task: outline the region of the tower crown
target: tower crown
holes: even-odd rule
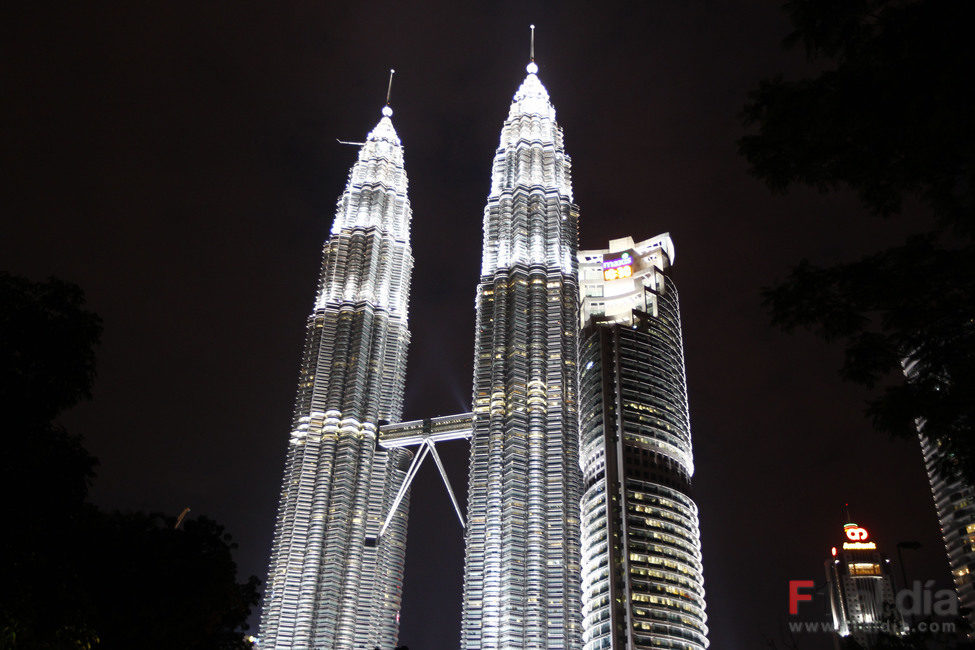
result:
[[[489,275],[499,269],[520,265],[545,265],[574,275],[576,266],[575,251],[577,239],[577,208],[572,204],[571,161],[564,148],[562,132],[555,119],[555,111],[547,91],[534,71],[538,68],[533,61],[528,65],[528,73],[513,97],[508,116],[503,125],[492,169],[492,182],[485,211],[482,275]]]
[[[550,101],[548,92],[537,76],[539,68],[535,62],[534,51],[534,43],[535,27],[533,23],[530,27],[531,32],[530,51],[530,61],[526,67],[527,76],[515,94],[508,118],[510,120],[526,115],[536,115],[555,121],[554,107]]]
[[[401,146],[401,142],[394,128],[391,120],[392,110],[389,106],[385,106],[382,110],[383,116],[367,137],[367,143],[380,141],[389,143],[396,146]]]
[[[533,62],[528,65],[528,73],[515,94],[509,115],[509,119],[513,119],[523,115],[536,115],[553,120],[555,119],[555,110],[550,100],[549,94],[537,75],[537,65]]]
[[[392,109],[387,106],[382,111],[382,117],[361,145],[357,159],[350,170],[344,192],[339,197],[331,230],[332,238],[326,245],[326,253],[338,255],[337,260],[327,265],[328,271],[321,283],[315,309],[323,309],[330,303],[348,303],[367,302],[405,320],[409,287],[404,278],[409,278],[413,261],[409,243],[409,231],[412,212],[407,194],[408,182],[404,164],[403,146],[391,122]]]
[[[404,166],[403,146],[391,121],[392,108],[385,106],[380,120],[370,132],[359,150],[356,162],[350,170],[345,190],[338,202],[332,229],[333,234],[352,227],[377,227],[392,234],[398,239],[407,240],[410,216],[409,203],[407,196],[408,181]]]

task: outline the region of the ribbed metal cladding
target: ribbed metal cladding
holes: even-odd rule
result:
[[[400,420],[409,332],[407,326],[408,293],[413,260],[409,242],[410,210],[401,143],[393,127],[388,107],[360,150],[338,203],[329,241],[325,242],[321,275],[314,309],[309,317],[259,633],[261,649],[392,648],[396,643],[401,596],[408,499],[404,500],[385,535],[375,544],[366,544],[367,537],[375,538],[406,472],[412,453],[401,449],[385,451],[375,445],[380,420]]]
[[[578,462],[577,380],[578,294],[576,254],[578,209],[572,202],[570,163],[548,94],[536,75],[534,63],[513,100],[493,164],[491,189],[484,214],[484,242],[482,272],[476,300],[477,320],[473,398],[474,420],[470,466],[461,647],[470,650],[530,648],[547,649],[580,648],[581,642],[580,546],[578,512],[581,478]]]
[[[657,270],[646,278],[644,309],[634,309],[629,317],[608,322],[595,319],[583,330],[580,354],[580,435],[585,488],[582,504],[584,650],[647,648],[702,650],[708,647],[698,511],[689,491],[693,465],[678,298],[673,283]]]

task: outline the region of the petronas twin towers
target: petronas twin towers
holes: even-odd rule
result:
[[[403,449],[384,450],[376,445],[380,422],[400,420],[408,342],[407,305],[413,259],[409,241],[410,210],[402,146],[390,119],[388,108],[361,148],[338,203],[330,237],[324,247],[322,270],[314,309],[307,321],[306,337],[261,621],[261,648],[391,648],[396,637],[405,551],[407,503],[401,505],[392,524],[380,539],[378,531],[409,465],[410,453]]]
[[[491,188],[484,214],[483,260],[477,299],[473,400],[474,418],[470,467],[462,635],[462,648],[577,648],[581,646],[581,609],[579,503],[582,483],[578,452],[577,390],[578,288],[577,237],[578,208],[572,202],[570,166],[552,104],[531,63],[526,77],[514,97],[494,160]]]
[[[582,647],[580,500],[583,488],[579,461],[578,386],[579,291],[577,249],[579,211],[572,198],[571,166],[551,102],[533,61],[513,100],[494,159],[491,187],[484,213],[483,261],[476,299],[475,366],[471,413],[456,417],[445,425],[467,427],[462,437],[471,437],[461,647],[467,650],[531,648],[568,650]],[[409,230],[411,215],[402,147],[388,108],[361,148],[338,203],[331,234],[325,245],[317,296],[306,326],[306,338],[259,633],[260,649],[390,649],[396,645],[404,563],[409,482],[428,448],[414,454],[394,441],[396,425],[412,435],[420,424],[388,425],[400,422],[409,334],[407,316],[412,259]],[[421,437],[438,463],[427,419]]]

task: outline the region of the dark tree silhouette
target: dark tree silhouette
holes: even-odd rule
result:
[[[63,411],[90,396],[95,372],[95,351],[101,332],[100,318],[86,309],[83,293],[77,286],[53,279],[37,283],[5,274],[0,275],[0,403],[5,421],[2,430],[3,451],[0,455],[0,487],[2,491],[2,517],[8,534],[0,535],[0,557],[4,586],[0,591],[0,646],[31,648],[85,647],[98,637],[85,616],[85,598],[75,562],[74,541],[88,512],[84,504],[97,462],[85,449],[80,438],[67,433],[53,421]]]
[[[237,568],[230,553],[236,546],[220,525],[204,517],[184,520],[178,530],[174,528],[176,519],[158,514],[113,513],[91,519],[80,547],[84,560],[78,569],[87,589],[90,626],[100,634],[98,647],[107,650],[127,650],[133,648],[237,649],[249,647],[243,640],[242,626],[257,601],[257,580],[254,576],[245,584],[236,583]]]
[[[26,515],[26,508],[63,513],[78,507],[84,500],[93,477],[96,460],[85,451],[79,438],[69,435],[53,421],[61,412],[90,397],[95,374],[95,349],[101,336],[101,322],[97,315],[85,309],[84,295],[79,287],[56,279],[36,283],[6,274],[0,274],[0,407],[4,416],[3,440],[5,448],[0,467],[3,482],[14,487],[18,498],[8,505],[15,509],[9,514]]]
[[[68,433],[54,421],[59,414],[90,396],[95,374],[95,351],[101,332],[101,320],[86,308],[83,292],[77,286],[53,279],[38,283],[0,273],[0,403],[4,416],[0,470],[5,535],[0,535],[0,648],[27,649],[102,648],[109,650],[139,648],[246,648],[242,632],[251,607],[257,604],[257,578],[237,584],[232,541],[219,525],[205,518],[187,519],[177,531],[174,518],[140,513],[105,513],[85,501],[97,461],[85,450],[81,438]]]
[[[84,294],[78,286],[53,278],[40,283],[7,274],[0,274],[0,337],[0,402],[8,419],[12,417],[18,425],[48,426],[62,411],[90,397],[95,374],[95,349],[99,342],[102,328],[100,317],[85,308]]]
[[[824,191],[851,188],[870,211],[885,216],[896,215],[910,197],[920,202],[935,218],[931,232],[854,262],[825,268],[803,260],[783,283],[764,292],[774,323],[787,330],[801,326],[846,346],[842,376],[869,387],[881,387],[867,409],[878,429],[897,435],[913,436],[915,420],[925,420],[925,433],[942,445],[947,463],[975,479],[975,246],[975,107],[969,87],[975,75],[975,46],[969,32],[975,16],[975,3],[938,0],[793,0],[785,5],[795,28],[785,44],[802,45],[823,71],[815,77],[792,81],[777,78],[765,81],[751,94],[742,116],[750,132],[738,142],[740,153],[748,160],[752,173],[777,192],[799,183]],[[906,382],[900,365],[907,358],[915,363],[916,379]]]
[[[786,46],[800,45],[826,69],[816,77],[790,81],[779,78],[764,81],[752,92],[743,113],[745,124],[757,127],[757,133],[742,137],[738,146],[757,176],[778,192],[797,182],[827,191],[845,186],[854,190],[868,208],[884,216],[899,212],[906,197],[919,197],[944,225],[971,235],[975,232],[975,127],[969,81],[975,74],[975,51],[970,30],[975,14],[973,3],[942,0],[791,0],[784,5],[796,30],[786,38]]]

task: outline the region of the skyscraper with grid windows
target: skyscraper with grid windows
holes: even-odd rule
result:
[[[975,629],[975,549],[975,489],[963,474],[951,452],[946,453],[941,442],[925,434],[926,422],[920,418],[916,423],[922,454],[945,544],[947,557],[959,603],[969,624]],[[903,361],[904,372],[909,381],[916,381],[918,361],[910,357]]]
[[[413,262],[409,234],[411,214],[401,142],[391,122],[392,109],[386,106],[381,119],[361,146],[337,206],[330,236],[325,245],[316,301],[306,324],[306,335],[259,632],[260,649],[366,649],[394,647],[397,636],[404,561],[408,499],[404,499],[381,538],[378,532],[404,479],[412,454],[408,450],[377,447],[380,422],[400,420],[409,334],[407,323],[408,296]]]
[[[510,106],[493,162],[491,187],[484,213],[483,253],[480,280],[477,291],[473,401],[474,414],[469,477],[461,647],[467,650],[514,649],[578,649],[581,644],[580,548],[578,511],[581,483],[578,453],[577,387],[578,285],[576,256],[578,207],[573,203],[570,160],[564,149],[563,134],[555,119],[555,111],[533,61]]]
[[[670,236],[666,234],[636,243],[629,237],[611,240],[607,249],[580,251],[581,316],[580,369],[580,438],[585,487],[581,503],[584,650],[663,648],[678,650],[703,650],[708,647],[702,557],[697,507],[690,491],[694,465],[686,387],[679,301],[669,270],[676,254]]]

